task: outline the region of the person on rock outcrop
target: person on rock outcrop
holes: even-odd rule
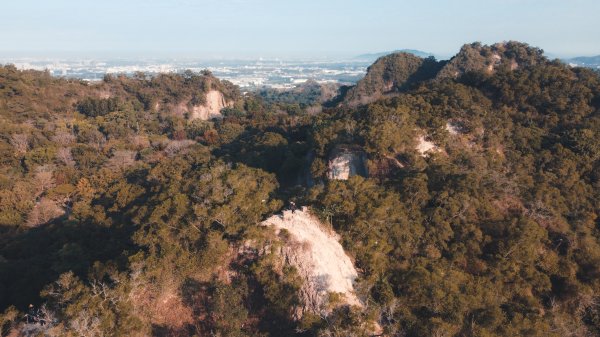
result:
[[[25,316],[26,323],[31,324],[38,324],[45,325],[46,321],[44,317],[43,313],[40,309],[36,309],[33,304],[29,304],[29,309],[26,315]]]
[[[290,202],[289,208],[292,212],[292,214],[294,214],[297,208],[295,202],[291,201]]]

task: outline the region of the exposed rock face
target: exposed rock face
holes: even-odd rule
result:
[[[214,118],[218,118],[222,117],[221,110],[227,107],[231,107],[231,103],[226,101],[224,94],[217,90],[212,90],[206,93],[206,101],[204,105],[193,106],[190,112],[190,119],[195,119],[208,120]]]
[[[303,303],[302,313],[309,311],[315,313],[326,315],[329,311],[329,293],[338,293],[342,295],[339,305],[349,305],[362,306],[361,302],[354,293],[354,282],[358,275],[351,260],[346,254],[338,241],[339,237],[336,233],[328,229],[304,207],[300,212],[284,211],[283,215],[274,215],[261,224],[265,226],[273,227],[277,233],[286,229],[290,236],[280,252],[285,262],[295,267],[304,282],[300,292],[300,297]]]
[[[432,142],[428,140],[423,136],[420,136],[418,139],[417,151],[421,154],[421,156],[425,157],[429,154],[440,151],[438,146],[437,146]]]
[[[367,176],[368,174],[366,166],[366,156],[363,151],[346,147],[337,147],[332,153],[330,157],[328,167],[329,167],[328,174],[328,179],[346,180],[355,175]]]
[[[454,121],[449,121],[446,123],[445,130],[451,135],[457,135],[465,133],[464,127],[461,123]]]

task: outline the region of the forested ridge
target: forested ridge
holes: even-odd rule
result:
[[[600,75],[592,70],[570,67],[521,42],[491,45],[468,44],[451,60],[422,59],[410,54],[395,54],[378,59],[361,82],[327,104],[332,88],[316,88],[316,83],[296,92],[243,94],[231,83],[217,79],[210,72],[124,76],[107,75],[99,84],[54,77],[45,72],[19,70],[10,65],[0,67],[0,309],[0,336],[366,336],[373,333],[366,323],[376,323],[384,336],[600,336]],[[273,246],[277,239],[271,229],[258,225],[268,217],[281,211],[290,200],[307,207],[340,235],[342,244],[360,273],[355,288],[364,307],[334,307],[329,315],[293,315],[301,304],[298,292],[302,284],[295,269],[280,262]],[[344,180],[328,179],[332,157],[346,147],[363,154],[367,173]],[[232,104],[213,120],[191,119],[186,110],[204,103],[207,91],[220,90]],[[436,145],[426,154],[417,148],[423,139]],[[23,317],[33,311],[37,322]]]

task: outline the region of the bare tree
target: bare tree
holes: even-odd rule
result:
[[[76,164],[72,156],[71,149],[72,148],[67,147],[63,147],[58,149],[56,156],[58,160],[62,161],[65,165],[72,167]]]
[[[12,134],[10,140],[11,145],[15,148],[16,153],[21,154],[22,154],[26,153],[29,147],[29,139],[28,135],[24,134]]]
[[[321,113],[323,109],[321,105],[314,105],[316,106],[311,106],[306,108],[306,110],[307,114],[311,115],[315,115]]]
[[[41,166],[38,166],[35,171],[34,182],[35,180],[35,196],[38,197],[51,188],[55,186],[54,171],[55,169],[53,165],[45,165]]]
[[[135,151],[125,150],[117,150],[109,160],[106,164],[107,167],[116,170],[121,170],[130,166],[134,164],[136,159],[135,159],[137,154]]]
[[[78,336],[86,337],[90,337],[105,336],[101,328],[101,323],[99,318],[95,316],[86,309],[80,311],[78,315],[73,319],[70,320],[69,324],[71,329],[76,332]]]
[[[76,141],[76,137],[70,132],[66,131],[57,131],[54,136],[52,136],[51,140],[56,143],[57,143],[62,146],[67,146],[71,145]]]
[[[147,136],[143,135],[136,135],[131,137],[130,142],[132,146],[139,150],[144,149],[150,147],[150,142]]]
[[[178,141],[170,141],[168,145],[166,147],[164,151],[166,155],[170,157],[176,154],[182,150],[190,146],[195,144],[195,142],[191,140],[180,140]]]
[[[47,223],[52,220],[64,214],[64,210],[58,206],[56,202],[48,198],[43,198],[38,202],[37,202],[31,211],[28,216],[27,223],[28,227],[36,227],[43,224]]]

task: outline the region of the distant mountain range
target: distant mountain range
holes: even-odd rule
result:
[[[572,64],[579,66],[594,68],[600,68],[600,55],[596,55],[598,56],[582,57],[577,57],[563,60],[567,63]]]
[[[373,53],[364,54],[356,56],[355,59],[369,61],[374,61],[381,57],[391,54],[398,53],[402,52],[412,54],[419,57],[424,58],[431,57],[429,56],[434,56],[434,54],[427,52],[422,51],[413,49],[400,49],[402,50],[389,51],[385,52]]]

